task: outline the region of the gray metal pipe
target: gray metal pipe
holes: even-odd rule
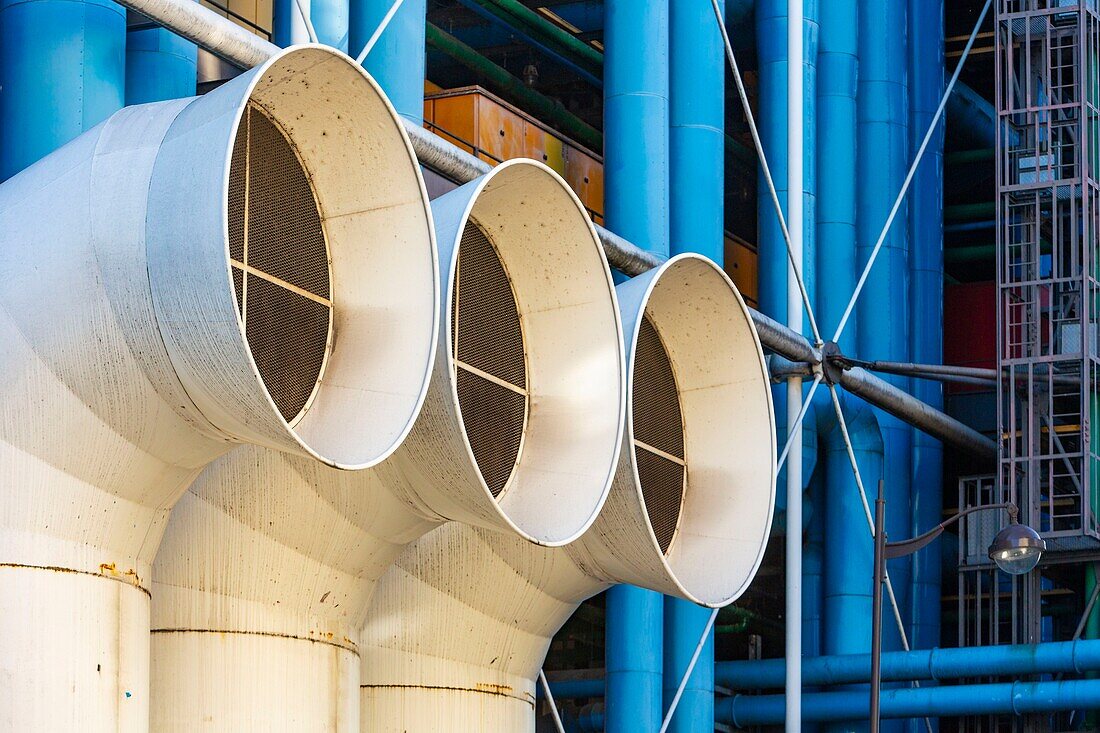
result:
[[[187,0],[119,0],[120,4],[143,15],[214,54],[243,68],[250,68],[268,59],[278,51],[278,47],[197,3]],[[996,443],[860,368],[845,371],[840,383],[851,392],[937,438],[964,450],[989,458],[996,457]],[[489,165],[414,123],[405,120],[406,130],[421,164],[456,182],[464,183],[488,172]],[[750,308],[762,345],[787,359],[815,364],[821,362],[818,350],[801,334]],[[659,264],[660,258],[639,248],[615,233],[597,225],[597,230],[610,264],[629,276],[636,276]]]
[[[861,368],[856,367],[841,373],[840,384],[851,393],[940,439],[984,458],[995,459],[997,454],[997,446],[994,441],[951,417],[914,398],[909,394]]]

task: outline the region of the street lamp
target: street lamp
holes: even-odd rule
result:
[[[1045,542],[1034,529],[1018,522],[1019,507],[1010,502],[966,508],[928,531],[912,539],[888,543],[884,526],[885,504],[882,480],[879,480],[875,509],[874,578],[870,720],[871,733],[878,733],[880,724],[881,658],[881,635],[882,590],[885,580],[885,561],[913,554],[929,544],[943,533],[946,528],[963,517],[980,511],[1002,509],[1008,513],[1009,524],[996,535],[989,549],[988,556],[1003,571],[1011,575],[1024,575],[1036,567],[1046,546]]]

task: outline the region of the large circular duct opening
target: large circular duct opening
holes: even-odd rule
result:
[[[455,394],[469,449],[485,487],[505,523],[530,540],[555,546],[574,540],[591,524],[605,500],[620,449],[624,403],[624,365],[619,318],[610,273],[590,220],[574,194],[552,170],[531,161],[517,160],[500,165],[487,175],[467,211],[454,261],[448,347],[454,363]]]
[[[720,607],[740,596],[755,575],[768,540],[774,503],[776,448],[768,374],[748,310],[728,278],[710,260],[687,254],[661,265],[638,321],[632,372],[631,425],[636,475],[657,550],[669,577],[669,585],[694,602]]]
[[[283,418],[292,425],[303,413],[320,380],[325,358],[331,345],[332,301],[328,251],[319,211],[306,172],[284,132],[254,103],[248,104],[238,129],[231,162],[228,197],[229,252],[236,299],[247,342],[262,380]]]
[[[481,227],[471,220],[464,229],[456,262],[455,279],[451,303],[451,331],[456,387],[465,432],[480,473],[493,497],[498,497],[513,474],[519,454],[528,414],[527,370],[522,328],[512,286],[495,247]]]
[[[237,123],[228,166],[226,200],[227,252],[239,323],[261,385],[298,444],[326,462],[348,468],[369,466],[388,456],[406,436],[423,402],[431,367],[438,321],[438,273],[430,211],[418,164],[398,116],[374,82],[350,58],[330,48],[296,46],[259,68],[246,103],[237,109]]]

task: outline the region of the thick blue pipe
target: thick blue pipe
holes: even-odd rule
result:
[[[1072,680],[894,689],[882,691],[881,714],[883,718],[916,718],[924,716],[1013,715],[1099,708],[1100,704],[1100,680]],[[739,727],[782,724],[784,717],[784,695],[753,696],[739,695],[721,700],[716,707],[718,722]],[[868,717],[869,694],[866,690],[804,694],[802,698],[802,716],[805,721],[856,721]]]
[[[906,36],[907,0],[860,0],[858,27],[859,67],[858,96],[857,235],[858,267],[864,267],[905,177],[910,160]],[[856,354],[859,358],[911,361],[909,312],[910,294],[908,251],[907,206],[904,202],[888,235],[857,305],[859,324]],[[912,427],[884,411],[876,411],[884,445],[886,512],[887,535],[900,539],[909,536],[911,525],[910,495]],[[908,624],[911,573],[909,559],[903,558],[888,564],[901,615]],[[894,623],[884,623],[884,649],[900,649],[900,639]],[[909,379],[886,375],[889,382],[908,391]],[[874,495],[873,479],[867,479],[866,490]]]
[[[759,86],[757,119],[763,146],[784,213],[787,205],[787,0],[758,0],[755,15]],[[804,5],[804,87],[806,98],[804,104],[806,139],[804,145],[804,252],[803,275],[813,303],[815,280],[815,236],[814,231],[816,186],[814,124],[816,110],[817,2],[811,0]],[[787,250],[768,189],[761,173],[758,177],[757,194],[760,300],[761,311],[780,322],[787,322]],[[817,454],[817,440],[813,412],[805,417],[803,433],[803,476],[808,480],[813,472]],[[787,439],[786,412],[786,387],[781,385],[773,389],[777,433],[781,446]],[[786,491],[779,491],[776,496],[775,527],[797,532],[803,528],[785,528]],[[779,473],[777,486],[785,486],[784,470]]]
[[[1100,670],[1100,641],[1091,639],[1030,645],[1005,645],[889,652],[882,654],[882,677],[883,681],[947,680],[974,676],[979,670],[982,676],[1021,676],[1037,674],[1078,674]],[[784,685],[785,658],[765,660],[722,662],[716,666],[716,682],[722,686],[732,689],[759,689],[780,688]],[[870,677],[870,654],[828,656],[803,661],[803,679],[807,684],[824,685],[850,684],[867,682]]]
[[[364,68],[377,80],[400,115],[418,124],[423,123],[424,85],[426,74],[425,30],[426,26],[426,0],[405,0],[363,63]],[[375,31],[392,5],[392,0],[350,0],[350,47],[352,56],[357,56]]]
[[[196,90],[197,46],[162,27],[139,27],[127,31],[126,51],[125,101],[127,105],[139,104],[195,96]]]
[[[882,680],[889,681],[934,680],[942,681],[974,676],[979,666],[982,675],[994,677],[1058,674],[1081,674],[1100,671],[1100,639],[1082,639],[1074,641],[1045,643],[1033,645],[1003,645],[890,652],[882,655]],[[716,666],[715,679],[720,686],[735,690],[783,688],[785,681],[785,658],[720,662]],[[822,656],[803,660],[803,681],[808,685],[826,686],[865,683],[870,678],[870,654]],[[604,683],[602,679],[555,681],[551,686],[556,698],[602,697]]]
[[[124,9],[109,0],[0,0],[0,181],[5,180],[97,124],[124,105],[126,19]]]
[[[944,261],[943,236],[943,171],[944,123],[940,121],[915,176],[909,196],[909,219],[911,298],[911,359],[917,363],[938,364],[943,362],[943,283]],[[944,89],[944,0],[908,0],[910,132],[910,157],[914,157],[933,118]],[[913,431],[911,478],[912,494],[912,522],[907,536],[916,536],[942,521],[943,495],[943,445],[922,431]],[[940,644],[941,588],[940,540],[912,557],[911,646],[920,649],[931,648]],[[917,379],[912,382],[912,395],[938,410],[943,408],[943,391],[941,382]]]
[[[357,48],[351,53],[349,44],[349,0],[303,0],[303,5],[307,7],[319,43],[331,46],[356,56],[360,50]],[[308,36],[304,36],[304,26],[299,19],[297,0],[274,0],[273,13],[273,42],[280,46],[287,46],[297,43],[309,42]]]
[[[604,115],[605,213],[608,226],[649,251],[665,256],[669,254],[670,220],[669,175],[669,14],[667,0],[638,3],[634,0],[607,0],[604,7]],[[664,601],[661,594],[622,584],[609,590],[606,597],[607,732],[612,733],[659,729],[662,718]]]
[[[669,139],[670,163],[670,252],[675,255],[684,252],[699,252],[722,266],[724,258],[724,106],[725,59],[724,48],[710,0],[676,0],[669,5],[670,84]],[[681,599],[665,597],[663,709],[667,713],[712,611]],[[708,633],[702,650],[667,730],[671,733],[713,730],[714,710],[714,629]]]
[[[842,434],[833,412],[822,410],[823,419],[819,421],[819,439],[823,446],[826,489],[825,510],[825,543],[824,566],[823,653],[828,655],[870,652],[870,619],[872,606],[873,546]],[[878,422],[871,408],[861,401],[840,393],[841,401],[851,442],[861,474],[868,486],[873,486],[884,471],[884,445]]]

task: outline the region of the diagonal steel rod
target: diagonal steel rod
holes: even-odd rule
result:
[[[812,402],[815,393],[823,378],[821,374],[817,374],[803,403],[800,411],[794,423],[788,427],[788,438],[784,447],[777,461],[776,472],[781,470],[786,460],[793,443],[795,437]]]
[[[732,69],[733,75],[740,99],[749,127],[757,155],[776,213],[783,236],[789,261],[793,269],[803,303],[816,344],[821,344],[822,340],[804,282],[801,269],[796,263],[792,247],[790,234],[770,169],[768,165],[753,113],[747,96],[724,21],[717,0],[711,0],[715,16],[725,47],[726,54]]]
[[[845,445],[872,540],[876,537],[878,531],[884,531],[884,528],[877,528],[872,516],[864,485],[848,430],[846,422],[836,389],[833,385],[828,385],[831,399]],[[895,621],[904,651],[909,651],[910,647],[888,570],[884,569],[883,576],[887,593]],[[928,733],[933,733],[929,718],[925,717],[924,721]],[[914,685],[920,687],[919,683],[914,680]]]
[[[304,0],[295,0],[295,4],[304,23],[308,38],[311,43],[319,43],[318,37],[310,15],[310,10],[304,6]]]
[[[844,331],[873,266],[905,198],[920,163],[938,124],[961,71],[975,42],[978,33],[993,0],[986,0],[978,19],[971,33],[919,148],[909,168],[906,177],[861,274],[856,286],[831,341],[837,342]]]
[[[395,1],[385,15],[356,58],[356,63],[362,65],[365,60],[405,0],[395,0]]]
[[[562,722],[549,684],[543,669],[539,669],[538,677],[549,705],[557,733],[565,733],[564,727]]]
[[[658,733],[666,733],[691,675],[698,661],[704,646],[717,617],[719,609],[715,608],[710,615],[685,671],[680,681],[675,694],[665,715]]]

